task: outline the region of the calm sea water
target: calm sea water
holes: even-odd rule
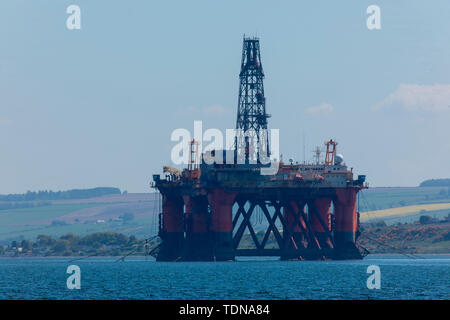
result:
[[[123,262],[115,262],[117,258],[92,258],[70,262],[70,258],[0,258],[0,299],[450,299],[450,255],[424,255],[422,259],[410,259],[400,255],[370,255],[361,261],[343,261],[309,262],[280,261],[261,258],[245,259],[236,262],[212,263],[197,262],[189,263],[157,263],[151,258],[128,258]],[[68,276],[66,268],[73,263],[81,268],[81,290],[67,290],[66,281]],[[381,289],[369,290],[366,285],[368,276],[366,268],[370,265],[378,265],[381,270]]]

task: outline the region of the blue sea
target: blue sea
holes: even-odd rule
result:
[[[150,257],[130,257],[121,262],[116,262],[118,258],[90,258],[74,261],[70,258],[0,258],[0,299],[199,299],[203,300],[216,299],[385,299],[450,299],[450,255],[422,255],[411,258],[401,255],[369,255],[364,260],[352,261],[281,261],[277,259],[259,258],[241,258],[235,262],[184,262],[172,263],[156,262]],[[367,268],[372,264],[380,267],[380,289],[367,289]],[[79,265],[81,289],[68,289],[66,283],[70,274],[66,273],[69,265]]]

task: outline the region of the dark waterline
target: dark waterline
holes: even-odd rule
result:
[[[0,258],[0,299],[200,299],[204,300],[213,299],[449,299],[450,285],[450,255],[422,255],[417,260],[400,255],[370,255],[363,260],[352,261],[280,261],[276,259],[260,258],[241,258],[236,262],[225,262],[157,263],[150,257],[131,257],[122,262],[115,262],[118,258],[91,258],[69,262],[74,258]],[[74,264],[81,268],[81,290],[67,290],[66,281],[69,276],[66,272],[67,267]],[[378,265],[381,270],[381,290],[369,290],[365,284],[369,275],[366,272],[369,265]]]

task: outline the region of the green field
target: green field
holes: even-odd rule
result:
[[[42,206],[38,207],[28,208],[13,209],[7,210],[0,210],[0,226],[15,224],[29,223],[35,221],[50,219],[57,219],[57,218],[74,211],[94,206],[99,204],[58,204],[56,205]]]
[[[109,222],[94,224],[95,223],[84,224],[80,223],[55,226],[48,223],[44,224],[38,222],[45,220],[55,220],[71,212],[104,204],[105,203],[91,203],[87,204],[58,204],[47,206],[6,210],[0,210],[0,243],[6,244],[12,240],[23,239],[35,239],[37,235],[42,234],[58,237],[70,232],[81,235],[87,234],[92,232],[109,231],[114,231],[121,232],[125,234],[133,234],[145,237],[149,237],[149,231],[154,230],[150,228],[150,224],[154,224],[154,219],[142,219],[129,222],[125,224],[116,222]]]
[[[449,187],[412,187],[410,188],[376,188],[364,190],[361,191],[358,196],[358,201],[359,211],[362,212],[386,209],[406,206],[422,204],[440,203],[445,202],[450,202]]]

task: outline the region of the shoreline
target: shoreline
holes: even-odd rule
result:
[[[119,259],[123,256],[87,256],[83,257],[77,256],[0,256],[0,260],[3,259],[31,259],[35,258],[56,259],[65,259],[74,260],[73,262],[81,260],[94,259]],[[392,256],[401,256],[407,258],[410,256],[424,257],[425,258],[431,256],[447,256],[450,260],[450,253],[406,253],[394,252],[390,253],[386,252],[387,253],[372,253],[368,255],[363,259],[359,261],[364,261],[367,257]],[[149,258],[151,261],[156,259],[152,257],[147,255],[135,255],[131,256],[126,256],[125,260],[129,259],[138,258]],[[260,257],[257,256],[253,257],[242,257],[247,259],[252,258],[250,259],[256,258],[255,261],[259,258],[267,258],[269,257],[264,256]],[[356,260],[325,260],[328,261],[358,261]],[[274,256],[269,258],[278,258]],[[316,260],[310,260],[315,262]],[[210,262],[208,261],[202,261],[205,262]],[[279,261],[278,259],[274,261]],[[322,260],[317,260],[318,262]],[[197,262],[202,262],[201,260]]]

